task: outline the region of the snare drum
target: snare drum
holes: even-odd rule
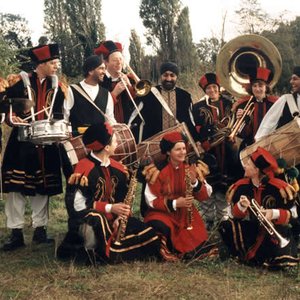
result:
[[[28,126],[19,126],[18,129],[18,135],[17,137],[18,141],[22,142],[26,142],[29,141],[30,131],[30,125],[26,125]]]
[[[177,125],[161,132],[143,141],[137,145],[138,157],[141,161],[142,160],[148,157],[151,157],[154,162],[158,163],[166,159],[166,155],[162,154],[160,148],[160,142],[164,135],[167,133],[175,131],[181,132],[186,135],[188,140],[187,149],[187,155],[190,156],[196,155],[194,149],[192,145],[196,145],[185,123],[181,123]]]
[[[48,145],[68,139],[70,136],[69,123],[68,123],[64,120],[54,120],[50,121],[46,120],[40,120],[38,121],[33,121],[31,124],[31,128],[30,132],[29,139],[32,143],[39,145]]]

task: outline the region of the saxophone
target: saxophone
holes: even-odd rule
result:
[[[191,180],[190,172],[189,167],[188,163],[185,167],[185,175],[186,191],[185,196],[188,197],[193,195],[193,188]],[[192,230],[193,229],[192,225],[192,221],[193,217],[192,207],[188,207],[187,210],[187,225],[186,229],[188,230]]]
[[[137,186],[137,177],[136,179],[137,173],[137,169],[135,169],[132,173],[132,174],[125,199],[124,198],[124,203],[132,207],[135,196],[135,194]],[[120,242],[124,237],[127,225],[128,219],[121,218],[119,222],[119,227],[118,227],[116,236],[115,240],[115,244],[119,245],[122,243]]]

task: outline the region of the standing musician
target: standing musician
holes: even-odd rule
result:
[[[135,91],[127,75],[121,72],[124,66],[124,60],[122,52],[122,44],[108,40],[101,43],[98,47],[93,50],[96,55],[103,55],[106,68],[106,73],[102,83],[102,87],[110,91],[112,96],[114,100],[114,112],[115,118],[118,123],[128,123],[129,118],[132,113],[134,109],[134,105],[132,102],[135,96]]]
[[[106,68],[103,60],[102,55],[92,55],[85,60],[83,66],[84,79],[78,83],[70,86],[70,93],[68,101],[68,108],[70,111],[70,115],[69,119],[72,126],[72,135],[75,136],[82,134],[84,129],[95,123],[104,122],[107,116],[108,121],[112,124],[116,123],[114,116],[114,104],[113,99],[109,91],[100,85],[103,81]]]
[[[26,196],[30,196],[32,211],[32,225],[34,229],[33,241],[37,243],[48,243],[54,240],[47,237],[46,228],[48,221],[48,206],[49,196],[62,193],[62,188],[59,153],[58,148],[55,144],[43,146],[37,146],[29,141],[18,141],[18,128],[15,124],[26,123],[23,119],[32,115],[32,109],[36,112],[43,112],[36,115],[37,120],[43,120],[47,117],[45,109],[52,101],[54,76],[59,68],[59,48],[57,44],[49,44],[32,48],[28,51],[32,61],[35,65],[35,71],[30,74],[23,72],[22,81],[19,75],[18,81],[7,89],[5,93],[5,97],[10,98],[30,98],[29,91],[35,105],[31,110],[16,114],[11,118],[7,118],[8,125],[13,127],[5,152],[2,171],[4,184],[3,188],[4,192],[8,193],[7,200],[5,204],[5,211],[7,219],[7,227],[12,229],[11,235],[7,242],[3,245],[3,251],[10,251],[24,246],[24,240],[23,233]],[[53,113],[54,119],[64,119],[64,111],[63,106],[67,87],[59,84],[53,108]]]
[[[229,188],[226,197],[231,206],[231,218],[221,223],[220,230],[223,240],[232,256],[237,256],[243,263],[258,265],[263,265],[267,267],[278,268],[288,266],[295,266],[298,262],[296,245],[289,225],[292,219],[297,217],[297,212],[295,206],[295,192],[292,186],[281,180],[274,177],[278,166],[275,158],[264,148],[258,147],[256,151],[252,153],[248,160],[244,165],[245,173],[245,178],[239,180]],[[255,199],[254,203],[251,199]]]
[[[276,129],[292,121],[295,116],[299,116],[300,104],[300,66],[294,66],[293,73],[291,77],[290,82],[292,89],[292,94],[286,94],[280,97],[268,112],[263,119],[257,132],[255,136],[255,140],[258,141],[266,135],[270,134]],[[294,108],[293,103],[295,106]]]
[[[148,139],[154,135],[176,125],[176,119],[180,122],[185,122],[193,138],[197,137],[191,111],[192,105],[192,99],[190,93],[176,86],[179,70],[177,65],[172,62],[163,62],[160,67],[160,78],[161,84],[155,87],[161,95],[166,104],[171,111],[172,115],[170,115],[159,100],[152,92],[145,96],[137,99],[142,103],[138,104],[141,108],[141,113],[145,121],[142,140]]]
[[[89,231],[85,227],[92,228],[92,235],[95,239],[95,243],[87,248],[95,250],[96,260],[113,263],[122,261],[139,259],[159,254],[159,239],[151,227],[147,226],[137,219],[131,216],[130,198],[134,197],[135,189],[128,191],[129,176],[128,171],[124,165],[110,158],[114,153],[117,146],[117,138],[113,131],[113,128],[106,122],[91,125],[83,135],[83,141],[87,148],[91,149],[91,153],[77,164],[74,173],[70,178],[66,194],[69,203],[73,203],[73,215],[78,218],[81,223],[84,224],[82,233],[85,240],[86,246],[89,242]],[[121,219],[126,220],[128,225],[123,229],[123,239],[117,240],[117,232]],[[59,247],[58,252],[58,256],[62,258],[69,257],[70,253],[66,253],[67,249],[63,247]]]
[[[168,261],[175,261],[179,259],[187,259],[205,256],[215,253],[216,248],[211,247],[207,243],[208,238],[204,223],[193,203],[193,199],[199,201],[203,201],[207,199],[211,193],[211,186],[206,183],[204,177],[207,173],[207,166],[200,161],[193,165],[186,164],[185,162],[187,151],[186,149],[187,139],[181,132],[175,131],[165,134],[161,140],[160,144],[161,154],[166,155],[166,159],[161,165],[156,167],[152,165],[146,166],[143,171],[145,175],[147,182],[144,195],[145,197],[146,206],[142,212],[145,222],[154,228],[161,238],[161,254],[164,259]]]
[[[271,107],[279,97],[270,95],[270,89],[269,84],[272,78],[272,74],[270,70],[266,68],[259,67],[255,70],[249,74],[250,85],[246,88],[250,96],[246,98],[237,101],[235,105],[236,116],[237,122],[242,118],[245,111],[246,105],[249,109],[249,115],[244,115],[245,117],[244,123],[245,125],[237,135],[238,136],[243,139],[240,149],[241,150],[247,146],[251,145],[254,141],[254,137],[260,125],[263,118]]]
[[[231,116],[232,100],[220,94],[220,84],[218,76],[214,73],[206,73],[199,79],[199,85],[205,93],[205,97],[193,105],[193,115],[198,133],[198,137],[204,150],[209,153],[215,156],[217,165],[213,168],[211,166],[211,174],[207,179],[209,183],[213,186],[213,193],[208,201],[201,203],[201,208],[205,217],[208,230],[214,226],[215,221],[219,222],[222,217],[227,215],[226,207],[225,194],[227,187],[228,176],[231,177],[235,175],[228,172],[233,171],[234,151],[233,153],[232,144],[225,139],[226,129]],[[219,132],[223,132],[217,139],[216,136]]]

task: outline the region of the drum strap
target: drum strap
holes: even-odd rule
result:
[[[151,91],[160,103],[165,110],[166,110],[169,115],[175,119],[177,124],[179,124],[178,120],[176,118],[170,108],[165,100],[162,96],[161,94],[156,87],[151,87]]]
[[[108,120],[108,118],[104,112],[98,107],[85,91],[79,86],[75,84],[71,84],[72,87],[86,99],[89,103],[95,107],[95,109],[99,111],[105,119],[106,120]]]
[[[294,98],[292,94],[288,94],[287,96],[286,94],[288,106],[291,114],[294,118],[295,117],[299,116],[299,110],[297,106]]]

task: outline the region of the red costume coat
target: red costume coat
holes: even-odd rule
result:
[[[145,222],[156,220],[160,221],[170,228],[171,236],[171,240],[174,248],[182,254],[192,251],[208,239],[207,232],[203,221],[199,213],[194,205],[192,207],[192,212],[193,216],[192,221],[192,230],[187,230],[187,208],[177,208],[175,212],[170,203],[176,198],[186,195],[185,172],[185,165],[183,162],[178,168],[174,168],[169,162],[161,171],[157,179],[154,184],[149,184],[151,192],[157,197],[153,202],[153,208],[149,207],[145,214]],[[205,185],[199,182],[193,193],[194,198],[198,201],[202,201],[208,199],[208,194]]]

